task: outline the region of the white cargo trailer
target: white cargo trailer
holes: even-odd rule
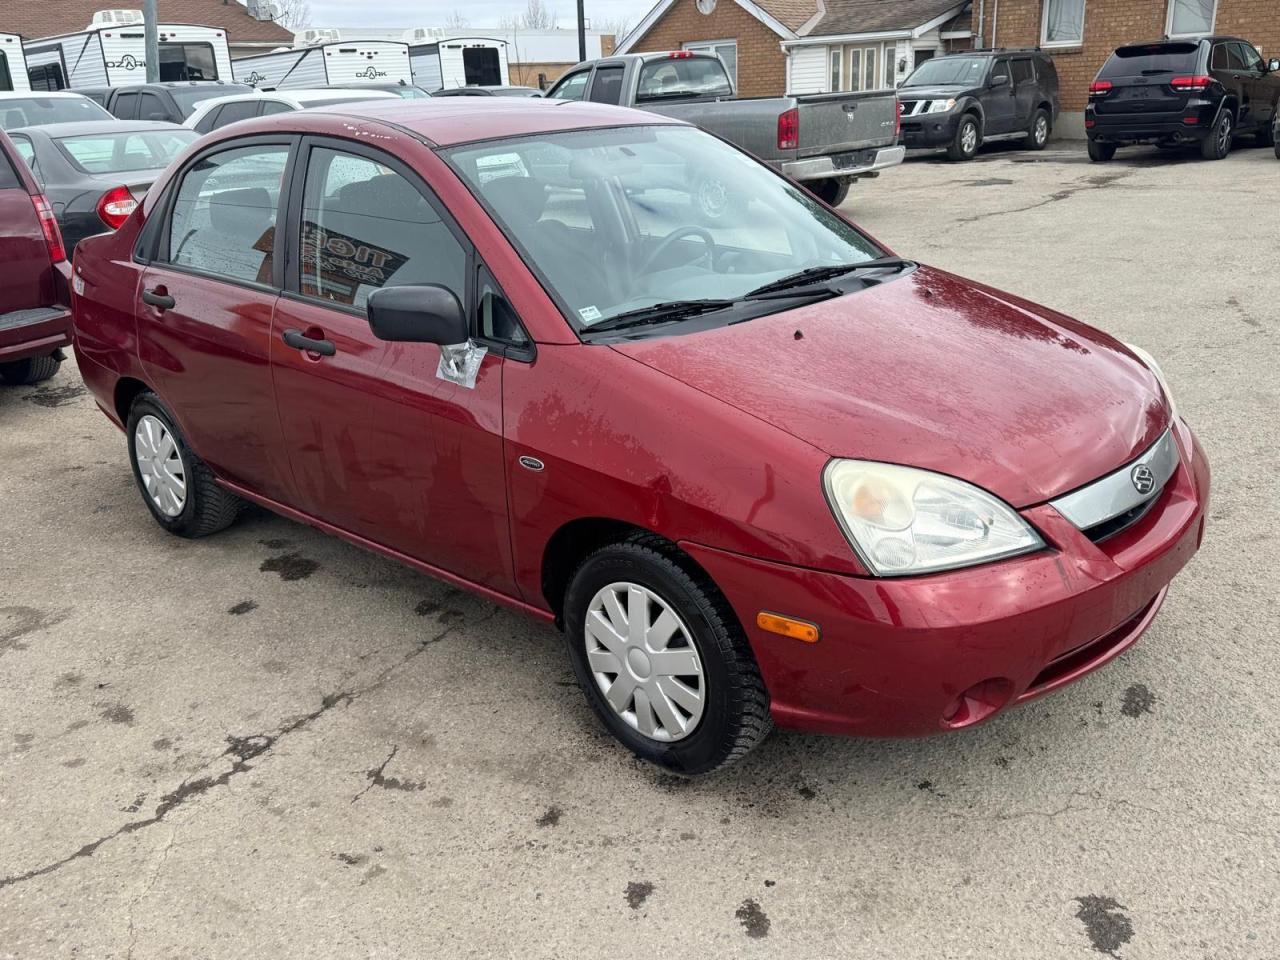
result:
[[[232,64],[235,80],[262,89],[314,88],[335,84],[357,86],[362,83],[412,83],[408,44],[395,41],[369,41],[365,42],[334,42],[237,59]]]
[[[30,88],[21,36],[16,34],[0,33],[0,92],[28,92]]]
[[[24,46],[30,84],[33,89],[53,90],[142,84],[146,82],[145,31],[140,12],[124,10],[98,11],[89,28],[81,32],[27,41]],[[232,67],[226,35],[223,30],[199,25],[157,24],[160,51],[159,79],[163,81],[210,80],[231,80]]]
[[[426,43],[416,43],[410,46],[410,58],[414,83],[428,91],[466,86],[496,86],[509,84],[507,45],[504,40],[478,37],[448,37]]]

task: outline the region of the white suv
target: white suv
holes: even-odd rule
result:
[[[235,122],[259,116],[343,103],[392,98],[397,99],[396,94],[380,90],[345,89],[295,89],[284,91],[262,91],[202,100],[183,125],[203,134]]]

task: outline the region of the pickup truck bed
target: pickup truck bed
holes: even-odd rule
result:
[[[897,145],[898,109],[896,92],[880,91],[758,98],[737,98],[719,57],[676,50],[669,53],[632,54],[585,62],[564,76],[547,96],[620,104],[690,122],[737,145],[834,205],[842,199],[850,181],[902,162],[906,149]]]

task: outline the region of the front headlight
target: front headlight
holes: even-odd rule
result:
[[[956,106],[956,99],[948,99],[946,100],[932,100],[926,113],[941,113],[950,111]]]
[[[871,573],[881,576],[916,574],[968,566],[1035,550],[1045,546],[1039,536],[1013,509],[994,496],[968,483],[937,473],[897,465],[855,460],[832,460],[822,475],[828,500],[847,538]]]
[[[1176,419],[1177,415],[1176,405],[1170,388],[1161,368],[1152,355],[1143,349],[1131,343],[1126,343],[1125,346],[1138,357],[1156,378],[1163,392],[1170,409],[1171,418]]]

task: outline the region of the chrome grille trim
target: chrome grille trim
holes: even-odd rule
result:
[[[1087,530],[1157,498],[1177,469],[1179,456],[1175,439],[1170,428],[1141,455],[1113,472],[1085,486],[1049,502],[1053,507],[1080,530]],[[1139,492],[1132,478],[1134,471],[1144,465],[1154,475],[1154,486],[1145,494]]]

